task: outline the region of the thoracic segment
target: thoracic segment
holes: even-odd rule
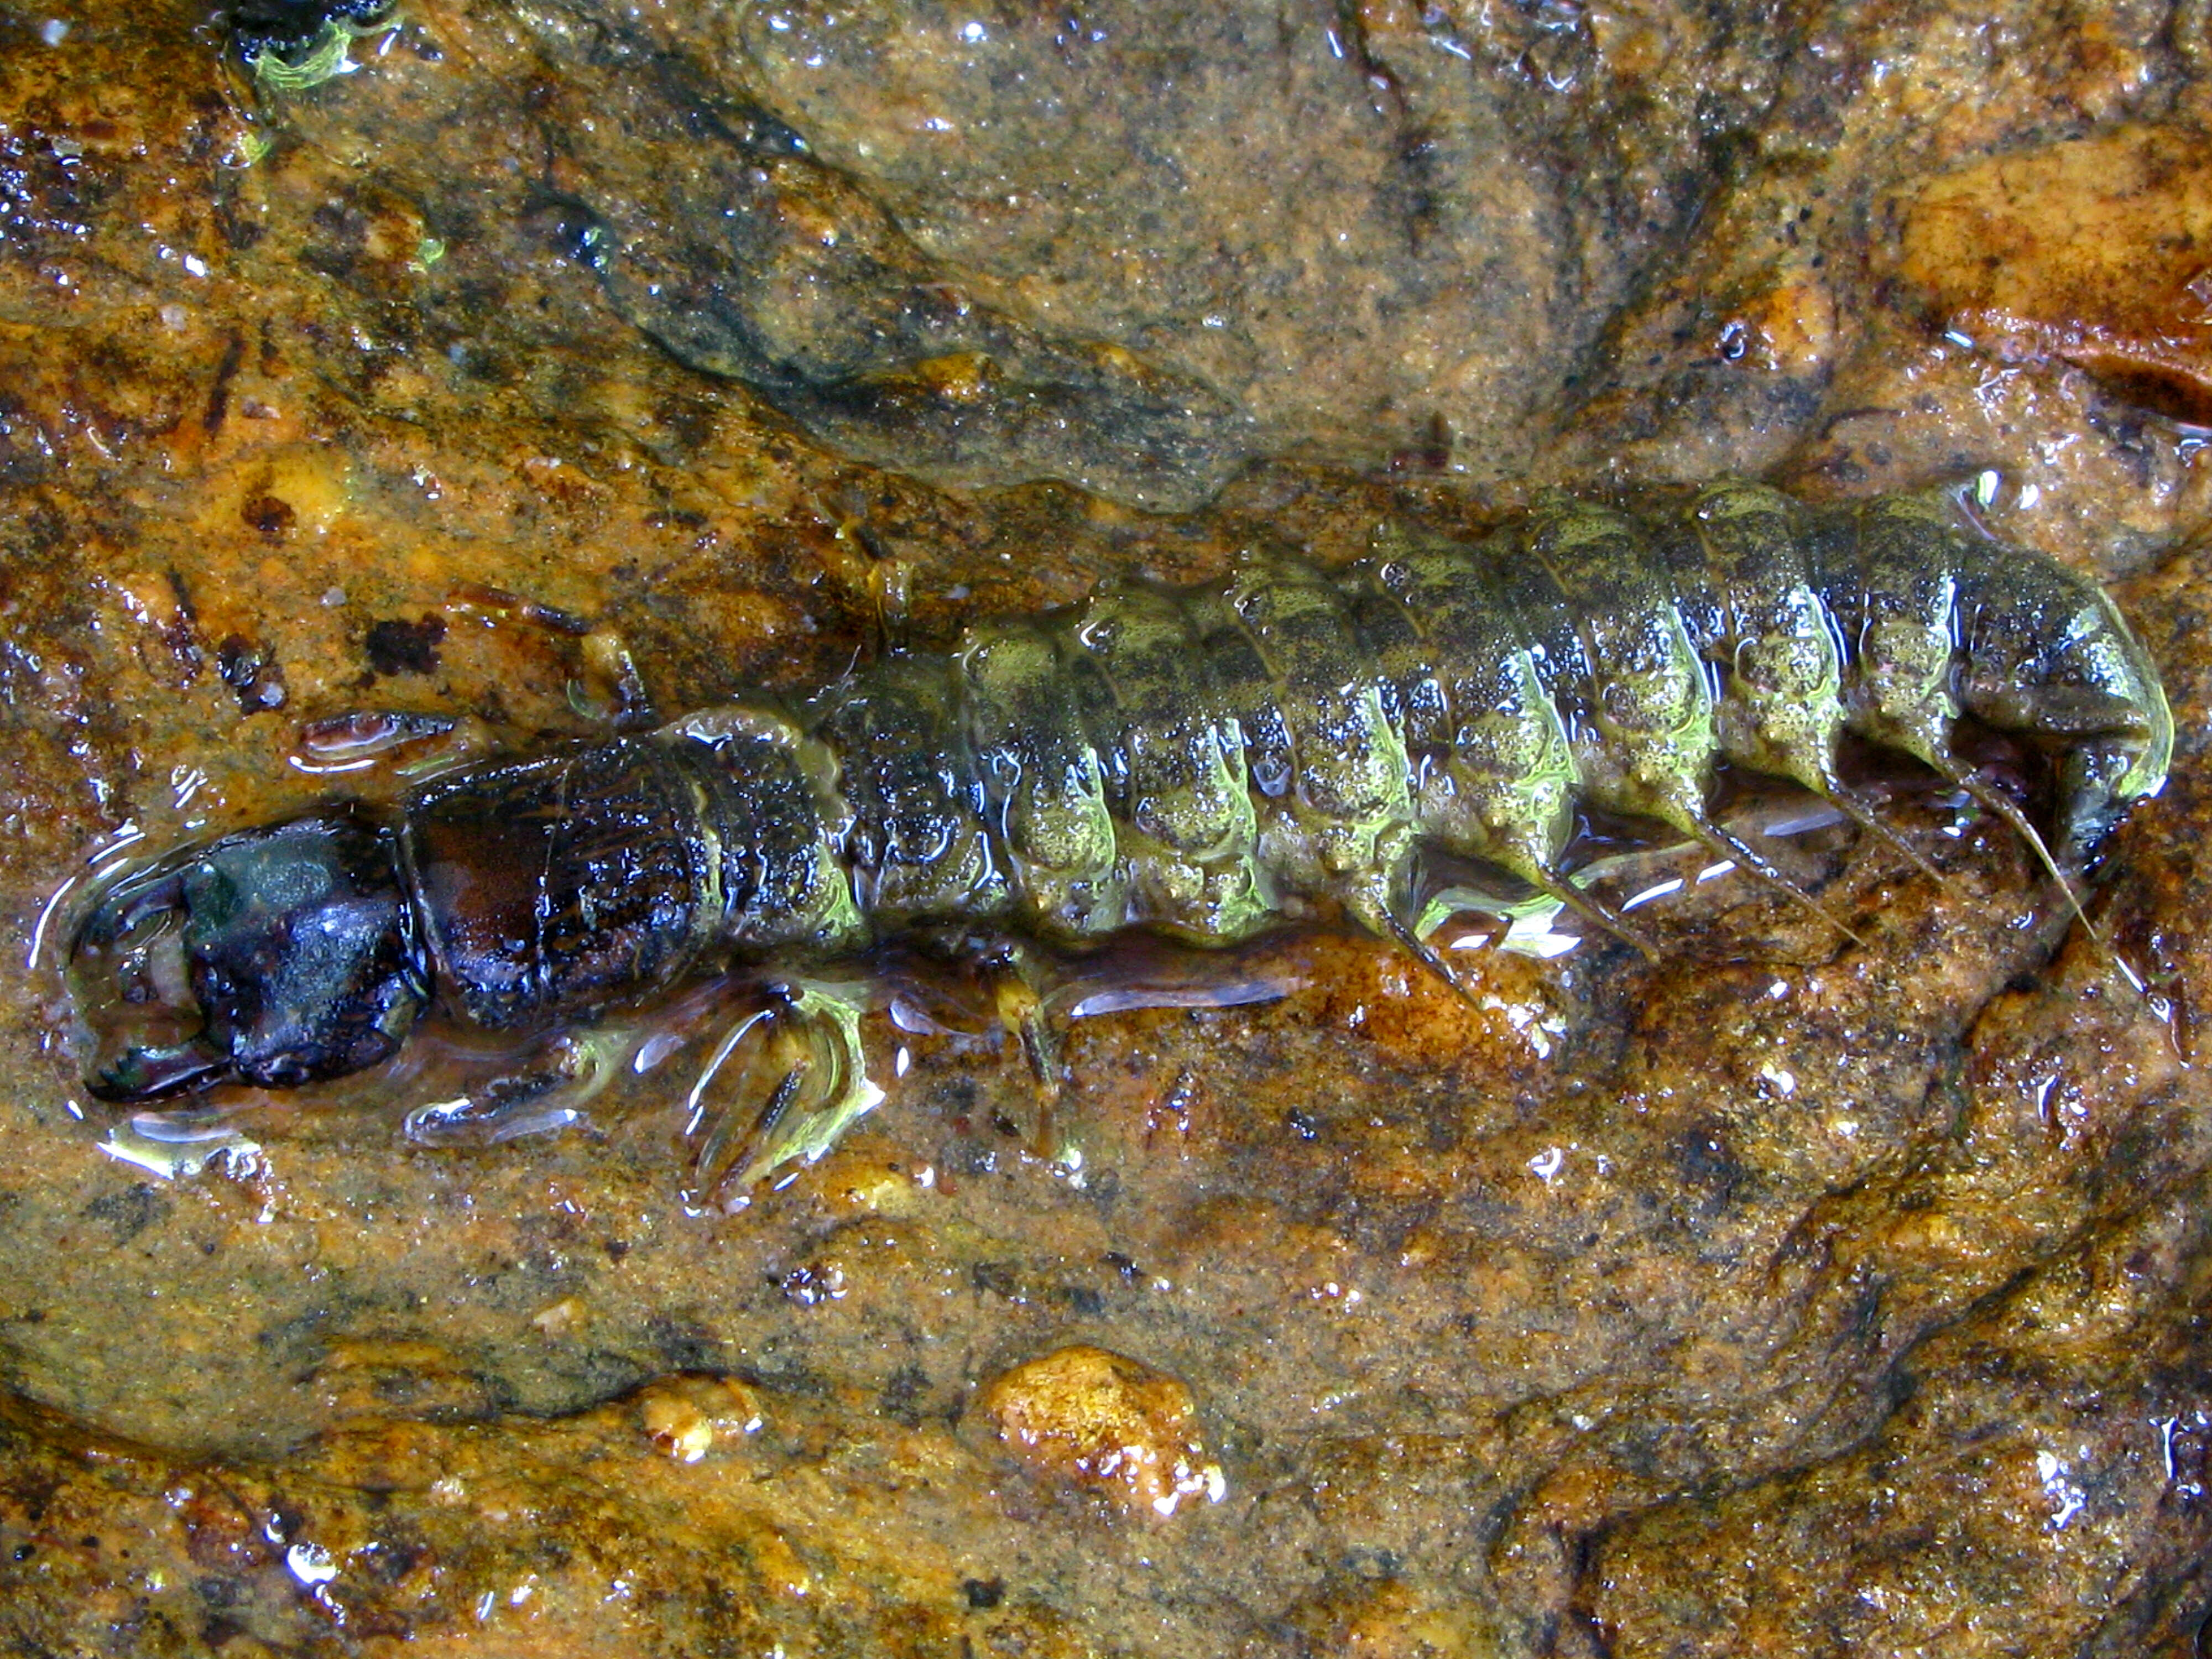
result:
[[[1404,932],[1419,848],[1490,862],[1588,910],[1561,868],[1578,803],[1656,820],[1759,866],[1757,854],[1712,823],[1708,806],[1719,762],[1790,780],[1867,816],[1837,775],[1837,745],[1848,731],[1956,775],[1950,735],[1962,710],[1996,726],[2064,739],[2059,858],[2078,861],[2123,805],[2162,780],[2172,739],[2157,678],[2105,595],[2047,558],[1955,529],[1938,502],[1898,497],[1816,511],[1766,488],[1734,483],[1708,489],[1679,513],[1649,517],[1558,499],[1474,544],[1384,531],[1368,561],[1334,578],[1289,555],[1249,554],[1226,583],[1185,591],[1116,585],[1063,616],[979,623],[948,657],[898,656],[849,677],[784,721],[791,744],[813,738],[837,762],[835,787],[815,803],[839,823],[811,843],[849,871],[859,915],[882,931],[918,922],[999,922],[1061,943],[1141,926],[1206,945],[1242,940],[1320,898],[1379,932]]]

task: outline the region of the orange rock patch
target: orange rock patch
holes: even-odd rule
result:
[[[2212,421],[2212,142],[2177,128],[2140,125],[1991,160],[1936,179],[1907,204],[1903,228],[1901,274],[1929,297],[1943,326],[2004,357],[2054,356],[2079,364],[2126,397],[2187,420]]]
[[[1015,1367],[992,1383],[983,1396],[984,1411],[995,1423],[1000,1437],[1035,1474],[1097,1491],[1126,1510],[1172,1516],[1185,1500],[1201,1495],[1217,1502],[1224,1492],[1219,1466],[1206,1461],[1190,1389],[1178,1379],[1124,1356],[1091,1346],[1077,1344]]]

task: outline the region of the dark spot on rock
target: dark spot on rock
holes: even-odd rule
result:
[[[376,1551],[362,1553],[367,1557],[367,1570],[371,1577],[386,1585],[396,1585],[408,1575],[428,1552],[422,1547],[406,1543],[395,1543]]]
[[[86,1218],[103,1223],[112,1230],[118,1243],[127,1243],[173,1208],[171,1201],[147,1183],[139,1182],[120,1191],[105,1194],[90,1201],[82,1212]]]
[[[842,1299],[846,1288],[842,1271],[834,1266],[809,1263],[792,1271],[777,1282],[785,1297],[801,1307],[812,1307],[822,1302]]]
[[[1003,1601],[1005,1589],[1003,1579],[994,1577],[988,1580],[971,1578],[963,1580],[961,1588],[968,1607],[974,1609],[988,1609],[998,1607]]]
[[[235,1607],[243,1598],[242,1586],[234,1579],[227,1577],[206,1577],[195,1581],[194,1592],[204,1606],[215,1612]]]
[[[250,714],[282,707],[287,698],[287,690],[281,671],[264,647],[239,635],[228,635],[218,647],[217,662],[220,677],[237,695],[242,714]]]
[[[878,1409],[886,1416],[910,1429],[918,1427],[923,1416],[920,1406],[930,1386],[927,1374],[918,1365],[908,1364],[895,1370],[884,1386],[878,1398]]]
[[[176,662],[190,676],[196,675],[204,659],[197,635],[198,615],[190,585],[181,572],[171,568],[164,573],[175,604],[175,618],[161,629],[161,636]]]
[[[210,437],[219,434],[228,417],[231,386],[243,357],[244,336],[234,331],[228,336],[203,414],[203,423]],[[231,224],[225,223],[226,238],[237,246],[236,228]]]
[[[984,1261],[976,1263],[971,1269],[971,1282],[976,1290],[999,1297],[1010,1302],[1021,1303],[1026,1301],[1018,1273],[1012,1264]]]
[[[447,631],[443,619],[433,616],[414,622],[389,618],[372,623],[365,636],[364,646],[373,671],[379,675],[431,674],[439,668],[438,647]]]
[[[601,222],[580,204],[548,199],[524,210],[519,225],[525,236],[580,265],[591,266],[599,240],[605,234]]]
[[[648,1380],[653,1372],[634,1356],[596,1349],[584,1354],[577,1364],[574,1374],[576,1389],[582,1398],[590,1401],[609,1399],[627,1393]]]
[[[721,1362],[722,1345],[708,1328],[697,1323],[662,1315],[647,1321],[645,1335],[665,1370],[704,1371],[716,1370]]]
[[[270,539],[279,540],[289,535],[296,524],[296,513],[290,504],[274,495],[261,495],[247,499],[241,507],[241,518],[247,526]]]
[[[1376,1582],[1387,1582],[1396,1577],[1403,1569],[1403,1557],[1399,1552],[1378,1547],[1356,1547],[1347,1551],[1344,1562],[1346,1569],[1354,1577]]]
[[[1721,1126],[1710,1122],[1692,1127],[1674,1146],[1674,1162],[1686,1186],[1705,1213],[1717,1213],[1729,1207],[1747,1173],[1735,1154]]]

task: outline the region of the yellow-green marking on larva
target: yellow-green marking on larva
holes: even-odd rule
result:
[[[361,66],[349,58],[353,41],[397,27],[397,20],[389,13],[370,23],[358,23],[335,17],[324,19],[313,41],[297,57],[289,57],[272,46],[255,53],[247,63],[258,87],[267,92],[294,94],[310,90],[335,78],[356,72]]]

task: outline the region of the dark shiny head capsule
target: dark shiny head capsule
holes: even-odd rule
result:
[[[273,1088],[298,1085],[361,1070],[392,1055],[408,1033],[428,996],[422,945],[397,868],[392,832],[349,811],[315,815],[225,837],[125,877],[106,892],[76,932],[68,968],[73,994],[93,1040],[86,1083],[94,1097],[119,1104],[149,1102],[233,1081]]]
[[[240,62],[252,66],[269,53],[288,61],[305,57],[325,32],[335,26],[351,33],[367,32],[392,10],[392,0],[244,0],[229,9],[230,46]]]

